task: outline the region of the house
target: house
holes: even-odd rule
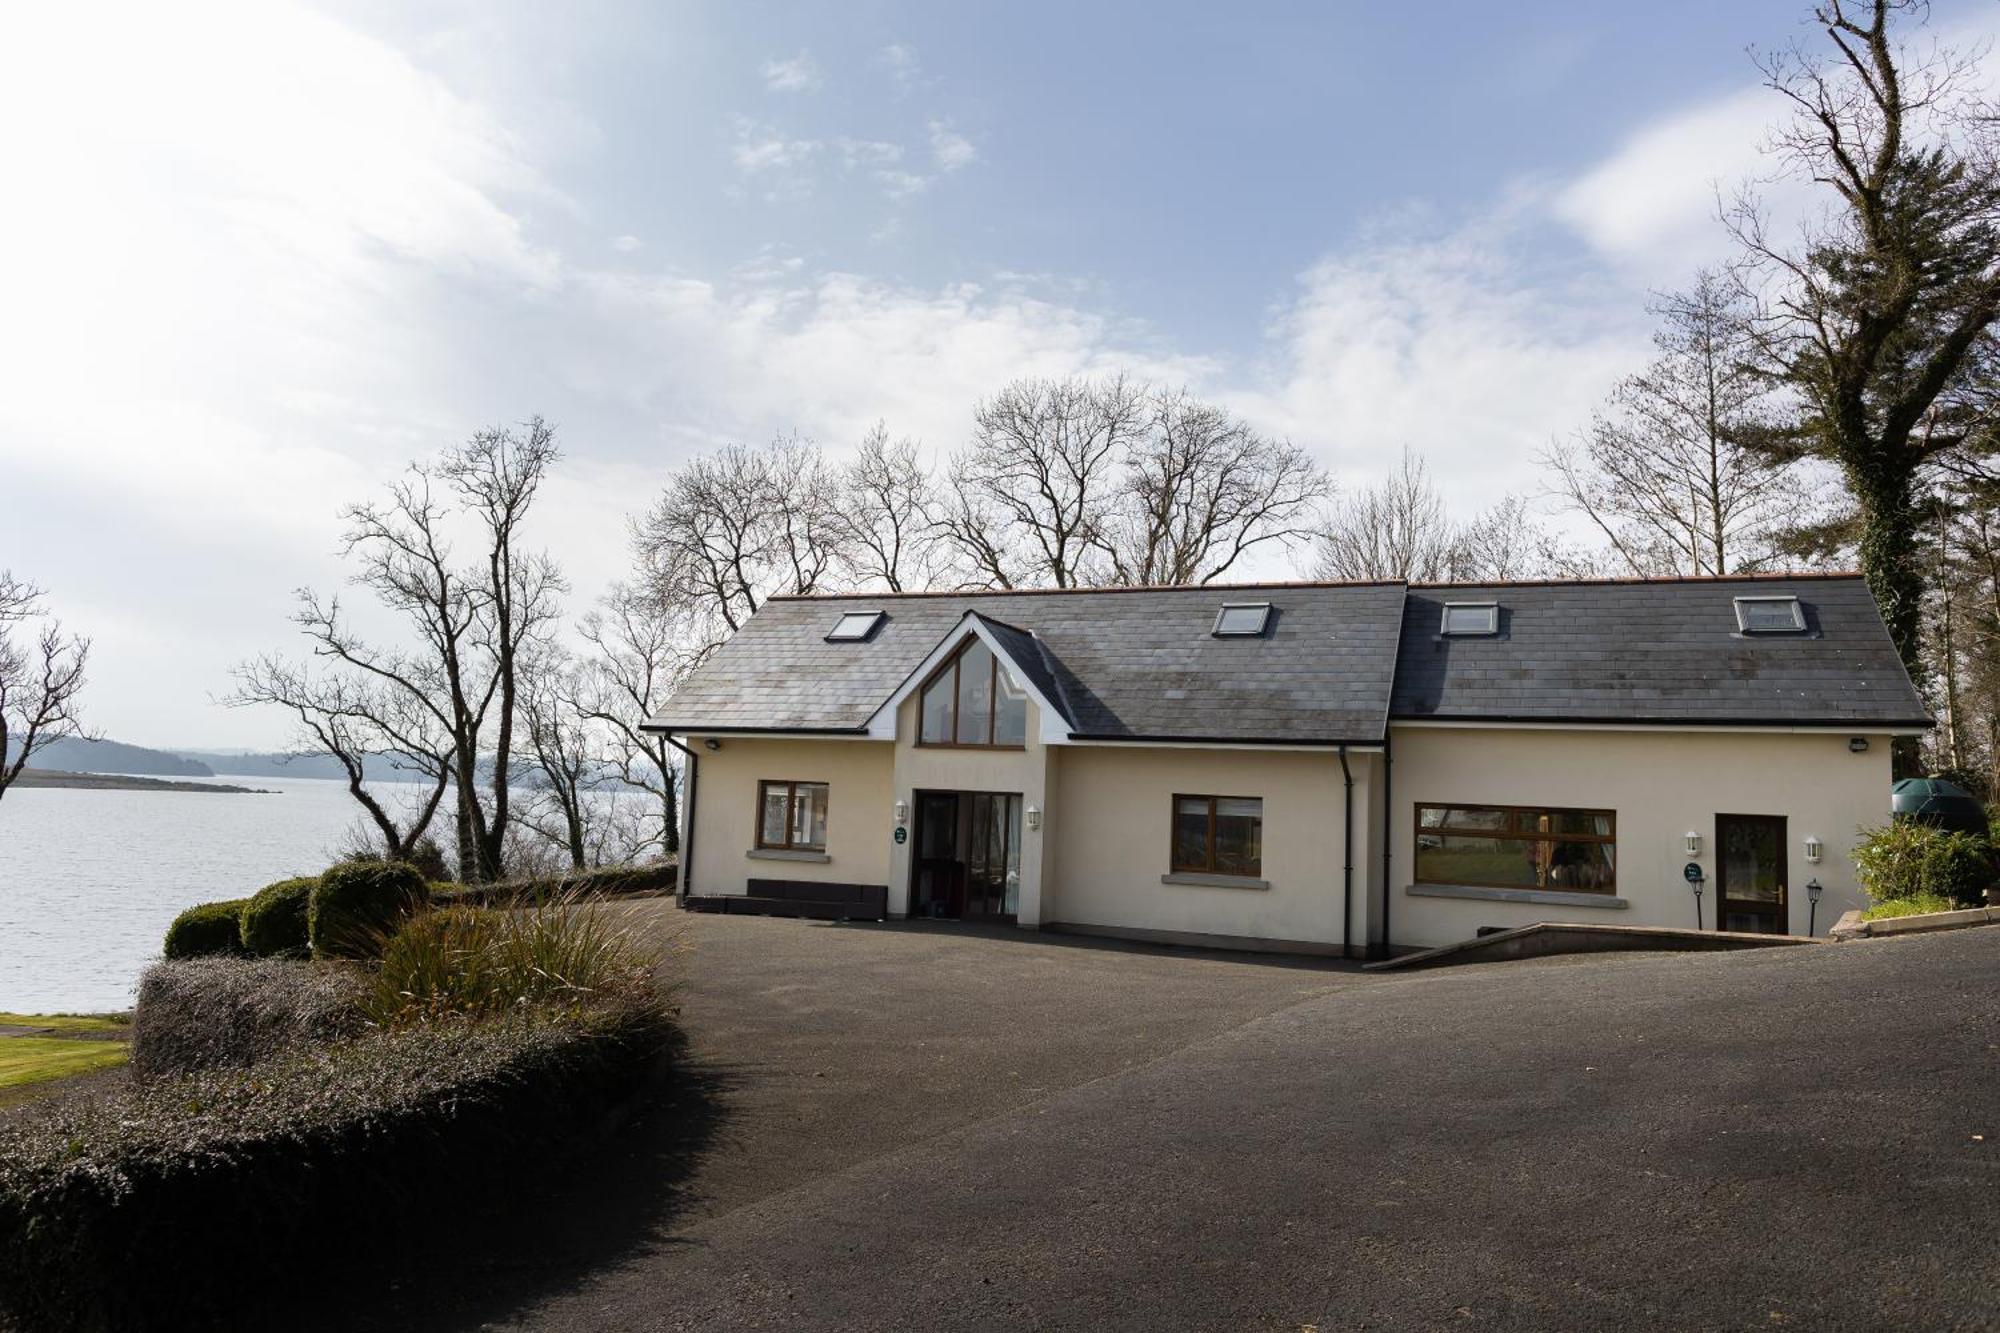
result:
[[[1848,854],[1858,829],[1889,817],[1892,740],[1931,726],[1862,579],[1847,575],[1440,585],[1393,582],[771,598],[647,723],[685,747],[691,764],[683,827],[684,889],[692,906],[862,916],[979,918],[1152,940],[1360,955],[1455,942],[1487,928],[1560,920],[1795,933],[1822,932],[1863,898]]]

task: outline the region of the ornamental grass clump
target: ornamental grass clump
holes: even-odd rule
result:
[[[450,1015],[477,1016],[530,1008],[574,1011],[652,994],[663,951],[599,908],[566,898],[515,909],[440,908],[410,918],[385,944],[366,1010],[372,1020],[388,1027]]]

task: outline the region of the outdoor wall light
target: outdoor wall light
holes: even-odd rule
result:
[[[1024,817],[1027,828],[1032,831],[1037,831],[1041,828],[1042,820],[1042,811],[1038,807],[1031,804],[1025,807]]]
[[[722,746],[722,742],[718,739],[710,737],[704,741],[705,748],[710,751],[719,751]]]
[[[1699,833],[1691,831],[1685,834],[1685,852],[1690,857],[1698,857],[1701,853],[1702,839]]]
[[[1822,844],[1819,838],[1809,835],[1804,842],[1804,851],[1806,862],[1815,864],[1820,863],[1822,856]]]
[[[1849,740],[1848,745],[1850,752],[1858,754],[1865,753],[1869,750],[1869,740],[1864,737],[1854,737]]]
[[[1815,879],[1810,879],[1806,887],[1809,903],[1809,919],[1808,936],[1816,935],[1816,912],[1823,890],[1822,885]]]
[[[896,825],[902,825],[908,823],[909,813],[909,807],[907,802],[898,799],[893,806],[893,815]]]

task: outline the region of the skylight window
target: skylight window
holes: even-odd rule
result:
[[[1262,635],[1266,628],[1271,607],[1269,602],[1223,604],[1218,614],[1211,634],[1216,637],[1250,637]]]
[[[1807,629],[1798,597],[1791,595],[1745,596],[1733,598],[1739,630],[1747,634],[1796,633]]]
[[[1444,605],[1440,633],[1447,636],[1497,635],[1499,624],[1499,608],[1496,602],[1449,602]]]
[[[878,609],[843,613],[825,637],[827,642],[849,642],[867,640],[884,618],[884,613]]]

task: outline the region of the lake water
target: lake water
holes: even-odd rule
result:
[[[337,780],[256,777],[218,780],[273,791],[269,795],[13,788],[0,801],[0,1012],[87,1012],[128,1008],[139,971],[158,956],[164,929],[181,910],[195,903],[246,896],[276,878],[317,872],[328,864],[362,811]]]

